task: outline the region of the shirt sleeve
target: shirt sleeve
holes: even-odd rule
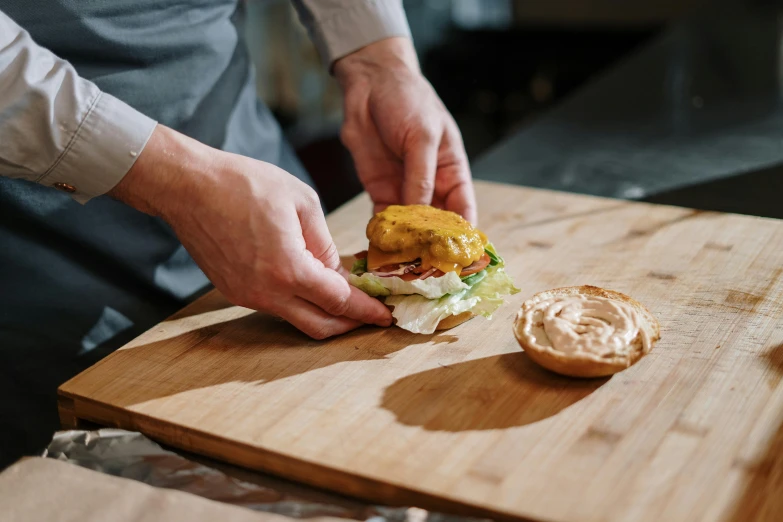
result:
[[[21,178],[68,192],[76,200],[82,203],[113,188],[130,169],[155,128],[156,122],[98,88],[95,84],[80,77],[71,65],[35,43],[27,32],[0,11],[0,175],[13,178]]]
[[[395,36],[402,36],[410,38],[411,34],[403,6],[401,0],[294,0],[294,4],[301,20],[316,46],[323,61],[330,68],[336,60],[376,41]]]

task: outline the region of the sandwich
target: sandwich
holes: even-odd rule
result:
[[[608,376],[628,368],[645,356],[660,338],[660,326],[656,318],[640,303],[628,296],[615,291],[587,285],[583,286],[559,288],[538,293],[524,303],[515,320],[514,333],[520,345],[533,361],[549,370],[566,376],[592,378]]]
[[[372,217],[366,228],[366,235],[369,242],[368,249],[357,254],[348,282],[370,295],[381,298],[391,310],[396,326],[415,333],[430,334],[436,331],[454,327],[478,315],[490,318],[495,310],[503,304],[503,296],[519,292],[504,269],[504,261],[483,233],[458,214],[425,205],[392,205]]]

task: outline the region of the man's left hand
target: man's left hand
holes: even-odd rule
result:
[[[345,120],[341,132],[341,139],[352,155],[361,181],[374,202],[376,213],[391,204],[428,204],[458,213],[470,221],[476,223],[476,204],[469,166],[459,129],[430,84],[421,74],[413,45],[408,38],[390,38],[372,44],[337,61],[333,70],[344,91]]]

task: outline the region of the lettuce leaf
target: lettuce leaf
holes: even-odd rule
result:
[[[503,259],[497,253],[492,243],[488,242],[485,246],[485,251],[490,258],[490,262],[489,266],[498,266],[503,267],[504,263]]]
[[[394,307],[392,313],[398,327],[415,333],[430,334],[434,332],[438,324],[442,319],[468,311],[489,318],[503,303],[503,295],[517,294],[520,290],[514,286],[513,282],[500,265],[488,267],[485,278],[470,287],[461,291],[444,296],[439,299],[428,299],[420,295],[392,295],[385,298],[385,304]]]
[[[353,265],[349,279],[349,283],[371,296],[395,296],[406,297],[421,296],[429,301],[435,300],[454,295],[463,296],[456,300],[465,298],[470,302],[471,297],[465,293],[474,288],[485,281],[492,274],[494,278],[481,288],[492,288],[502,282],[505,287],[520,291],[513,287],[513,283],[502,270],[504,266],[503,259],[499,256],[491,243],[486,243],[485,252],[490,256],[490,263],[486,269],[475,274],[461,278],[454,271],[440,277],[431,277],[423,280],[405,281],[398,277],[382,277],[366,272],[367,266],[366,259],[357,260]],[[486,307],[490,298],[486,296],[482,298]],[[474,306],[478,306],[480,301],[475,301]],[[458,311],[445,316],[461,313]],[[510,292],[500,291],[501,294]],[[468,306],[463,303],[460,307]]]
[[[429,300],[437,299],[449,294],[465,291],[470,287],[461,280],[456,272],[450,272],[440,277],[432,277],[422,280],[404,281],[400,278],[395,276],[389,277],[381,277],[365,272],[360,275],[354,274],[349,274],[349,283],[371,296],[413,295],[417,294]]]
[[[352,274],[360,274],[367,271],[367,262],[366,258],[362,259],[357,259],[353,265],[351,271]]]

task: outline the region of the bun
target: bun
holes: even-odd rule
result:
[[[568,376],[590,378],[608,376],[628,368],[642,358],[647,352],[644,345],[644,334],[649,340],[649,348],[660,339],[660,326],[656,318],[640,303],[621,293],[592,286],[579,286],[559,288],[538,293],[524,303],[514,322],[514,334],[520,345],[532,360],[543,367],[557,373]],[[639,332],[626,350],[621,353],[614,352],[602,355],[587,351],[564,352],[550,346],[531,343],[530,336],[525,334],[525,329],[531,327],[528,312],[540,302],[556,298],[572,297],[577,295],[601,298],[625,303],[635,310],[639,320]],[[548,335],[541,329],[537,333],[548,340]]]
[[[436,331],[447,330],[455,327],[475,317],[476,315],[469,311],[459,314],[450,316],[445,318],[441,320],[436,328]]]
[[[455,327],[475,317],[476,315],[469,311],[467,311],[460,314],[449,316],[441,320],[436,327],[436,331],[440,331],[450,329]],[[393,312],[394,307],[389,305],[385,305]],[[396,323],[396,319],[394,319],[394,323]]]

